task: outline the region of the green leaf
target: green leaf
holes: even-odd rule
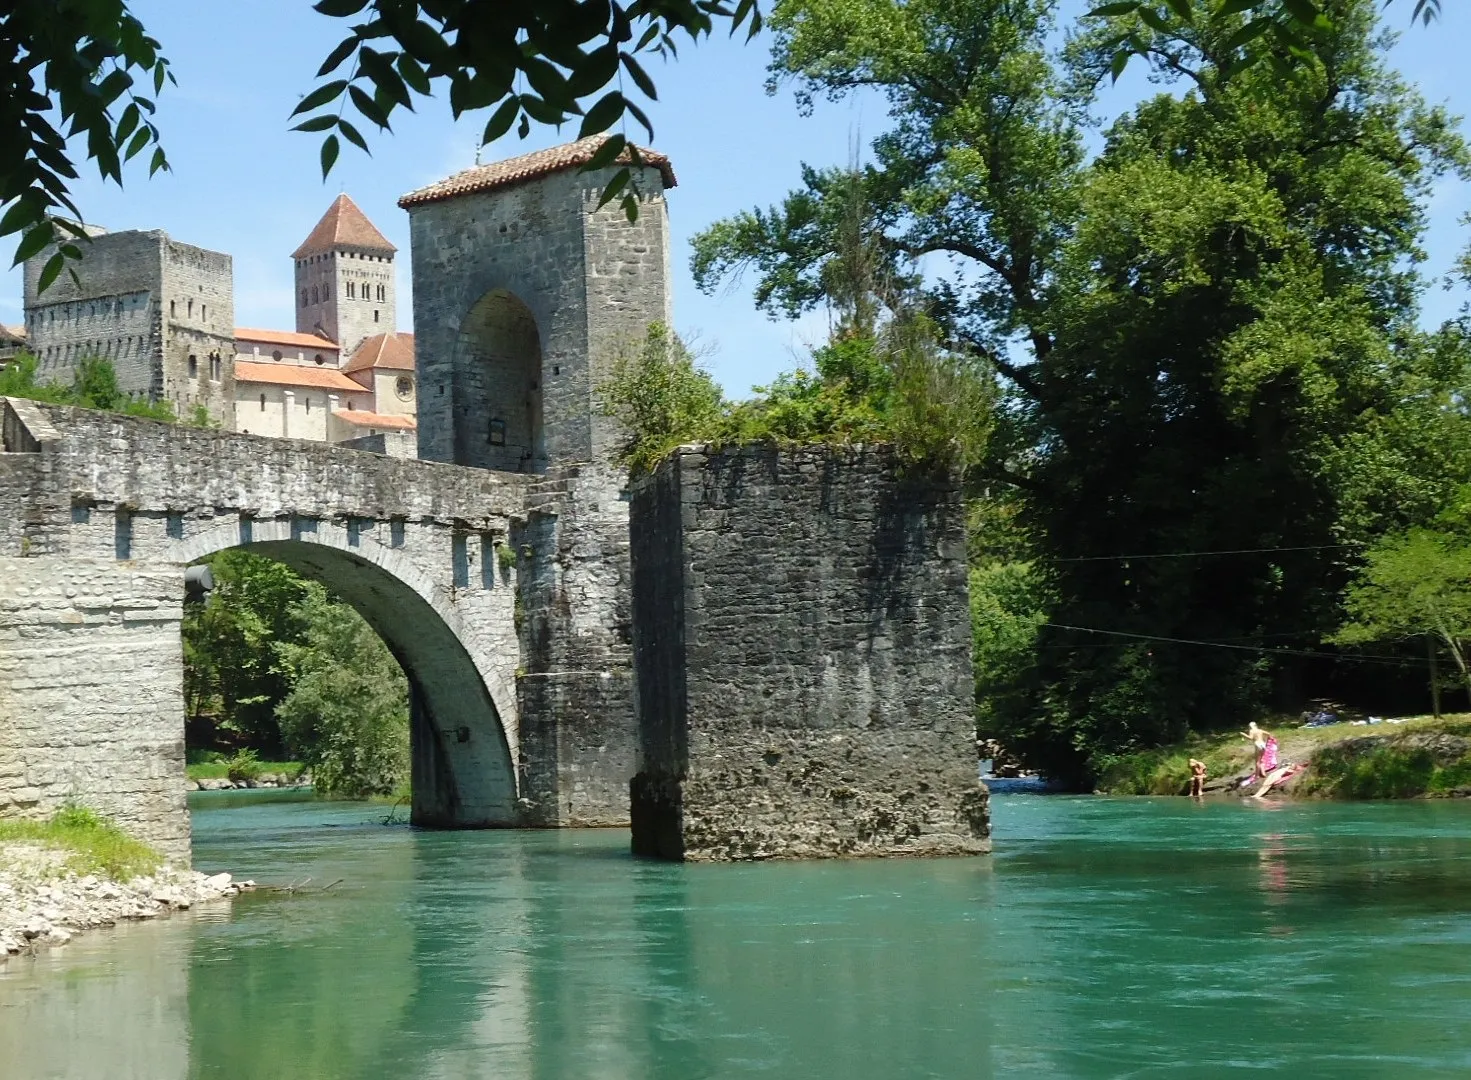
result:
[[[432,86],[424,70],[414,58],[405,52],[400,54],[396,62],[396,67],[404,82],[416,92],[424,96],[430,96],[432,92]]]
[[[520,118],[520,121],[517,127],[518,137],[524,139],[529,135],[530,129],[530,122],[528,117],[523,113]]]
[[[1187,24],[1194,24],[1194,15],[1190,0],[1165,0],[1166,4],[1175,15]]]
[[[1162,34],[1170,34],[1171,30],[1164,18],[1150,8],[1141,6],[1137,13],[1139,17],[1146,25]]]
[[[1265,6],[1266,0],[1225,0],[1216,11],[1217,16],[1228,16],[1255,9]]]
[[[1274,26],[1274,21],[1269,17],[1261,17],[1248,23],[1235,33],[1227,42],[1225,48],[1227,52],[1233,52],[1255,40]]]
[[[347,80],[335,80],[317,88],[300,101],[290,115],[294,116],[311,111],[339,97],[348,86]]]
[[[566,117],[562,111],[533,94],[521,94],[520,99],[523,110],[535,120],[544,124],[557,125],[565,121]]]
[[[356,108],[368,119],[382,129],[389,129],[389,119],[373,98],[357,85],[349,87],[349,96]]]
[[[1116,82],[1126,68],[1133,54],[1132,50],[1126,49],[1120,49],[1113,56],[1110,66],[1112,81]]]
[[[24,235],[16,251],[12,266],[19,265],[40,252],[52,241],[54,234],[53,228],[49,222],[43,221],[28,230]]]
[[[150,163],[149,174],[151,176],[161,170],[165,171],[169,170],[164,150],[160,147],[155,149]]]
[[[324,15],[337,18],[344,18],[354,15],[367,6],[368,0],[320,0],[312,6],[314,10]]]
[[[1124,2],[1117,2],[1103,5],[1086,12],[1087,17],[1114,17],[1126,15],[1135,12],[1141,5],[1141,0],[1124,0]]]
[[[615,124],[624,112],[625,102],[621,93],[615,90],[605,95],[586,112],[579,130],[579,138],[586,137],[606,130]]]
[[[340,150],[340,142],[335,134],[327,137],[322,144],[320,156],[323,178],[325,180],[338,157]]]
[[[332,114],[323,114],[308,119],[292,127],[292,130],[308,132],[317,132],[327,130],[337,126],[337,117]]]
[[[129,143],[123,160],[130,160],[143,150],[149,143],[152,136],[151,131],[145,127],[136,132]]]
[[[137,103],[131,103],[124,111],[122,116],[118,123],[114,137],[116,142],[120,144],[135,130],[141,119],[141,113]]]
[[[527,57],[523,64],[523,70],[533,90],[551,106],[565,112],[571,104],[567,81],[557,69],[547,61],[537,57]]]
[[[8,235],[41,221],[44,216],[41,206],[37,200],[23,195],[9,208],[0,220],[0,236]]]
[[[628,184],[631,178],[631,169],[624,168],[614,175],[602,191],[597,207],[599,209],[614,199]]]
[[[1313,26],[1321,13],[1317,6],[1309,0],[1282,0],[1282,6],[1295,20],[1305,26]]]
[[[628,52],[622,52],[620,56],[625,69],[642,92],[651,100],[657,100],[657,91],[655,85],[644,70]]]
[[[344,118],[338,118],[336,122],[339,129],[346,138],[371,156],[371,151],[366,141],[357,128]]]
[[[65,264],[65,256],[61,251],[57,251],[46,262],[39,277],[37,289],[38,293],[44,293],[58,277]]]
[[[627,139],[622,133],[616,133],[609,136],[584,166],[582,171],[593,171],[613,164],[623,152],[627,146]]]
[[[328,56],[319,69],[316,78],[322,78],[329,74],[342,64],[357,48],[360,39],[354,35],[339,43]]]
[[[519,100],[513,96],[503,101],[492,115],[487,123],[482,136],[482,145],[487,145],[494,142],[506,134],[515,120],[520,110]]]

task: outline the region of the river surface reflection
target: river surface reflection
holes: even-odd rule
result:
[[[275,799],[226,808],[221,798],[195,806],[196,865],[277,883],[338,884],[325,892],[244,897],[228,912],[194,914],[87,936],[69,946],[0,970],[0,1077],[15,1078],[565,1078],[837,1077],[858,1080],[922,1077],[1192,1077],[1234,1074],[1354,1077],[1468,1077],[1471,1059],[1471,803],[1242,805],[1234,802],[1015,796],[994,800],[997,852],[991,859],[679,867],[631,859],[624,831],[435,833],[382,825],[383,808]]]

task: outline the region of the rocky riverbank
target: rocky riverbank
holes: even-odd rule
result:
[[[204,791],[291,788],[310,788],[313,780],[308,772],[294,779],[290,778],[283,774],[264,773],[256,777],[233,779],[227,777],[191,779],[185,782],[187,791]]]
[[[202,904],[225,902],[239,893],[254,888],[254,882],[235,882],[227,872],[213,875],[167,868],[125,882],[94,874],[78,876],[66,867],[70,853],[38,843],[10,842],[0,844],[0,965],[9,956],[41,947],[67,944],[78,932],[115,925],[118,921],[149,919]]]

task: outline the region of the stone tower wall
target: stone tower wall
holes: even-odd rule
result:
[[[25,265],[25,303],[30,346],[40,359],[40,374],[47,379],[69,382],[81,359],[94,355],[112,362],[123,391],[170,403],[185,418],[200,404],[223,426],[233,425],[233,272],[231,256],[174,241],[161,231],[126,231],[100,234],[83,247],[84,257],[75,267],[80,285],[65,272],[42,294],[38,293],[39,276],[50,252],[42,252]],[[193,378],[187,359],[196,358]]]
[[[295,259],[295,286],[296,330],[302,333],[322,333],[341,346],[340,358],[344,364],[366,337],[396,330],[396,296],[393,254],[363,251],[353,248],[340,248]],[[317,288],[317,301],[311,301],[312,287]],[[353,285],[353,295],[348,295],[348,283]]]
[[[594,390],[615,346],[623,338],[641,338],[649,322],[667,318],[669,273],[666,206],[657,169],[638,169],[643,197],[639,222],[631,226],[616,203],[596,210],[597,198],[613,170],[582,174],[573,168],[507,187],[411,206],[416,352],[418,359],[420,456],[469,464],[465,448],[481,445],[488,404],[472,335],[466,332],[472,310],[489,294],[503,289],[531,311],[540,335],[542,412],[547,463],[553,467],[600,459],[611,439],[599,433],[612,424],[597,414]]]
[[[909,475],[884,451],[738,449],[708,454],[686,447],[634,485],[631,521],[633,621],[641,768],[631,788],[635,852],[690,861],[839,856],[972,854],[989,851],[989,819],[975,751],[964,512],[958,485],[951,477]]]
[[[163,397],[172,403],[178,416],[188,419],[196,406],[203,405],[211,417],[228,431],[234,429],[234,358],[233,257],[165,238],[162,247],[162,309],[164,325],[162,357]]]
[[[24,302],[27,330],[27,348],[39,358],[39,374],[46,380],[69,382],[79,361],[89,355],[100,355],[112,361],[123,391],[158,398],[163,394],[161,297],[163,293],[162,250],[165,239],[160,231],[103,233],[84,246],[84,258],[74,265],[79,281],[75,282],[65,270],[43,294],[38,291],[40,274],[52,251],[48,249],[24,263]]]

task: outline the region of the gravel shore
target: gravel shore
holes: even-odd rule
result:
[[[169,868],[124,883],[93,875],[79,877],[66,869],[67,853],[34,842],[0,843],[0,965],[8,956],[40,947],[66,944],[78,932],[112,925],[121,920],[147,919],[200,904],[222,902],[255,886],[253,882],[235,882],[227,872],[213,875]]]

